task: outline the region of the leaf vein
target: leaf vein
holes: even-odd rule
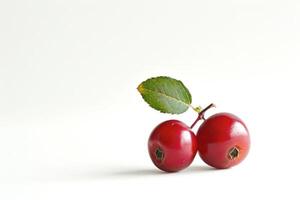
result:
[[[157,91],[153,90],[143,87],[143,89],[151,92],[159,94],[167,98],[171,99],[175,101],[183,104],[189,107],[190,107],[190,104],[188,104],[171,96],[169,96],[164,93]]]

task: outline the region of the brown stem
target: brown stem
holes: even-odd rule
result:
[[[194,122],[191,126],[191,129],[195,126],[198,121],[202,119],[205,120],[204,115],[207,110],[213,107],[215,107],[215,106],[212,102],[210,105],[205,108],[200,112],[199,111],[198,116]]]

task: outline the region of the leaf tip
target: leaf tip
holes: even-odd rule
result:
[[[142,94],[144,90],[143,84],[141,83],[137,88],[138,91]]]

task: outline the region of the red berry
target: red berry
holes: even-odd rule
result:
[[[250,142],[249,133],[247,128],[243,121],[234,115],[229,113],[220,113],[212,116],[203,122],[197,132],[198,148],[200,156],[204,162],[213,167],[222,169],[231,167],[238,164],[247,156],[250,146]]]
[[[160,169],[167,172],[173,172],[181,170],[189,166],[193,160],[196,154],[197,150],[197,139],[195,135],[191,129],[187,125],[180,121],[176,120],[170,120],[162,123],[157,126],[152,132],[149,138],[148,142],[148,146],[149,154],[154,164]]]

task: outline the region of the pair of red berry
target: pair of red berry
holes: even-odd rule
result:
[[[229,113],[222,113],[216,114],[205,120],[204,113],[210,108],[214,106],[213,103],[201,111],[201,107],[194,107],[191,105],[192,101],[192,96],[186,86],[179,80],[165,76],[158,76],[143,81],[137,88],[145,101],[153,108],[163,113],[176,114],[181,114],[191,108],[198,113],[198,117],[190,127],[178,120],[171,120],[163,122],[156,127],[151,134],[148,143],[148,147],[150,156],[154,164],[161,170],[169,172],[173,172],[181,170],[189,166],[192,162],[198,150],[201,158],[209,165],[216,168],[228,168],[238,164],[246,157],[249,150],[250,142],[248,130],[242,120],[235,116]],[[199,120],[204,120],[197,132],[196,136],[192,130]]]
[[[183,169],[189,166],[192,162],[198,150],[200,156],[204,162],[213,167],[220,169],[228,168],[238,164],[247,156],[250,145],[250,140],[248,130],[243,121],[235,115],[228,113],[219,113],[212,116],[207,119],[204,119],[204,115],[205,111],[214,105],[212,104],[199,113],[198,117],[191,127],[180,121],[176,120],[168,120],[158,125],[152,132],[149,138],[148,145],[149,154],[154,164],[160,169],[167,172],[175,172]],[[197,122],[203,118],[204,121],[199,128],[196,136],[192,130],[192,129]]]

